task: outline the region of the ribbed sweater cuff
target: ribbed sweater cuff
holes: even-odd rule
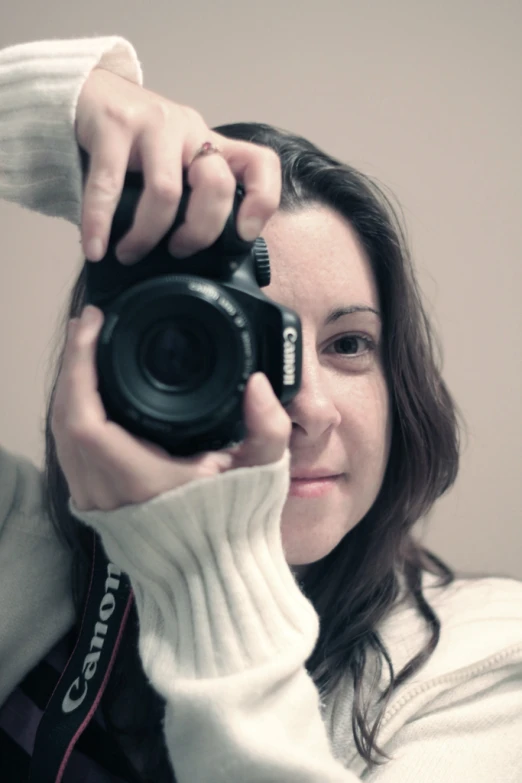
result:
[[[62,217],[77,225],[81,223],[82,179],[81,162],[74,129],[77,103],[83,85],[92,69],[99,66],[134,82],[142,84],[142,71],[135,51],[131,44],[120,36],[41,41],[15,45],[0,51],[0,197],[47,215]]]
[[[198,480],[163,494],[143,504],[126,506],[111,512],[78,512],[70,499],[69,507],[72,514],[99,532],[108,557],[129,575],[135,594],[140,623],[140,651],[145,669],[154,680],[154,670],[192,679],[220,677],[249,670],[278,657],[280,665],[286,657],[289,665],[305,661],[314,648],[318,633],[318,618],[312,606],[300,591],[284,558],[281,536],[281,515],[289,484],[289,451],[279,462],[260,467],[237,469],[215,477]]]

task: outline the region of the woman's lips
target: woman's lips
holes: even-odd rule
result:
[[[292,478],[288,495],[292,496],[306,498],[313,498],[322,496],[326,494],[330,491],[340,482],[342,475],[338,475],[319,478],[311,479]]]

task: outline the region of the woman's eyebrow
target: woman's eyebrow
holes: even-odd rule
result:
[[[331,311],[325,320],[325,325],[327,325],[334,322],[343,316],[358,312],[363,312],[367,311],[375,314],[381,319],[381,314],[375,309],[369,306],[363,305],[351,305],[353,306],[337,308]]]

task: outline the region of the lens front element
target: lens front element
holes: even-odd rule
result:
[[[209,280],[186,275],[168,275],[150,279],[128,289],[112,303],[100,335],[97,357],[101,392],[110,416],[132,431],[162,433],[168,438],[189,438],[217,427],[231,416],[241,417],[242,393],[247,380],[256,365],[256,343],[247,317],[237,302],[225,288]]]
[[[197,387],[208,379],[215,364],[215,356],[210,353],[212,342],[207,331],[201,323],[185,322],[173,318],[153,327],[143,338],[141,350],[140,362],[152,385],[165,391],[186,392]]]

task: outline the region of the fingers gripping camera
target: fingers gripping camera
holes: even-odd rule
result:
[[[245,435],[242,412],[243,394],[248,377],[257,370],[265,373],[282,405],[287,405],[300,390],[302,357],[301,322],[296,312],[271,301],[260,289],[270,283],[270,267],[267,246],[262,238],[247,243],[238,236],[235,226],[238,209],[244,194],[241,185],[237,187],[233,210],[219,239],[209,248],[183,260],[173,258],[168,251],[169,235],[183,222],[190,189],[185,186],[176,219],[170,231],[148,256],[133,266],[122,266],[115,256],[115,246],[130,227],[143,186],[142,174],[129,172],[113,223],[106,257],[96,264],[84,262],[86,301],[104,312],[104,323],[98,340],[96,360],[99,391],[108,417],[136,435],[159,444],[173,455],[186,456],[208,450],[216,450],[242,440]]]

